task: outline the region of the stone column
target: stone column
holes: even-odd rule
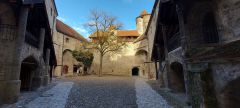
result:
[[[46,86],[49,82],[49,74],[50,68],[49,64],[50,58],[50,49],[47,49],[46,55],[46,59],[45,66],[46,69],[44,73],[43,85]]]
[[[166,46],[168,46],[166,33],[167,29],[167,27],[163,25],[162,28],[163,39],[164,43],[164,47],[165,61],[166,72],[163,72],[164,83],[166,84],[164,84],[167,89],[169,87],[168,82],[168,72],[170,72],[169,59],[168,52],[169,54],[168,49],[168,47]]]
[[[17,101],[18,97],[20,94],[20,90],[21,82],[19,79],[20,75],[21,63],[21,53],[23,45],[24,45],[27,22],[28,17],[29,9],[28,7],[22,6],[20,9],[19,13],[19,17],[17,33],[18,33],[16,37],[16,47],[14,53],[12,54],[13,59],[12,63],[10,63],[8,64],[12,67],[5,71],[6,73],[5,80],[0,82],[0,101],[2,101],[4,103],[13,103]]]
[[[194,108],[202,108],[203,106],[203,95],[202,91],[201,76],[201,72],[203,72],[207,70],[208,66],[208,64],[206,63],[189,63],[188,67],[187,68],[187,69],[189,73],[189,78],[190,82],[188,86],[189,86],[189,91],[190,89],[189,93],[191,102],[191,106]]]
[[[35,75],[32,80],[34,81],[32,81],[33,83],[32,90],[36,90],[40,87],[43,80],[43,77],[41,73],[42,72],[44,71],[44,73],[46,69],[45,68],[45,64],[43,58],[44,41],[45,37],[45,30],[46,29],[42,28],[40,30],[40,38],[38,48],[40,49],[38,49],[41,54],[40,54],[39,58],[39,62],[38,71]]]
[[[164,78],[163,73],[164,75],[164,70],[162,66],[161,56],[160,47],[158,44],[156,45],[157,49],[158,61],[159,59],[158,63],[159,67],[158,71],[159,75],[159,79],[160,87],[165,87],[164,82]]]

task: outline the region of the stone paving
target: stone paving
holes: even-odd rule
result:
[[[137,108],[136,99],[136,97],[134,85],[134,79],[133,79],[129,77],[81,77],[78,79],[74,79],[75,83],[74,87],[72,89],[67,103],[66,108]]]
[[[44,92],[40,92],[37,98],[31,98],[31,96],[24,97],[32,99],[26,99],[23,106],[17,106],[20,104],[15,104],[2,107],[3,108],[172,108],[162,97],[162,96],[157,93],[147,84],[145,80],[135,77],[134,78],[130,77],[123,77],[107,76],[103,77],[87,76],[84,77],[78,77],[64,78],[59,81],[55,86]]]
[[[135,84],[137,100],[136,99],[138,106],[138,108],[173,108],[165,101],[167,100],[164,100],[162,96],[161,96],[150,87],[146,82],[147,81],[141,80],[143,79],[136,78]]]
[[[62,82],[64,83],[60,83],[56,85],[56,86],[49,90],[45,92],[39,97],[32,101],[26,105],[26,108],[64,108],[65,105],[70,91],[72,87],[73,83],[74,82]]]

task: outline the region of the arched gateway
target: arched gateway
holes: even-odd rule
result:
[[[33,57],[31,56],[27,58],[22,61],[21,66],[20,76],[21,84],[21,90],[31,90],[34,85],[33,78],[34,76],[37,72],[38,63],[36,59]]]
[[[138,67],[134,67],[132,70],[132,76],[139,76],[139,68]]]

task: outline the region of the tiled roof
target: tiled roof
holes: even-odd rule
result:
[[[137,30],[121,30],[117,31],[117,36],[133,36],[137,37],[140,36],[140,35]]]
[[[145,10],[143,10],[140,15],[141,16],[148,15],[149,13]]]
[[[133,42],[136,43],[145,39],[147,39],[147,36],[144,34],[140,36]]]
[[[56,26],[57,31],[66,35],[73,38],[77,39],[81,41],[88,42],[88,40],[86,39],[72,28],[61,21],[57,19]]]
[[[96,35],[100,35],[98,36],[100,37],[104,36],[104,33],[100,31],[98,33],[100,34],[97,34],[97,32],[94,33],[89,36],[89,38],[99,37]]]
[[[116,35],[119,37],[131,36],[136,37],[140,36],[140,35],[137,30],[118,30]],[[93,34],[88,37],[90,38],[97,37],[97,32],[93,33]],[[101,36],[104,36],[103,32],[99,32],[100,37]]]

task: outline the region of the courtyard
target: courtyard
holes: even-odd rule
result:
[[[52,83],[46,87],[42,87],[36,91],[28,92],[22,92],[18,102],[14,104],[1,106],[4,108],[172,108],[163,97],[156,92],[147,84],[146,80],[138,77],[131,77],[109,76],[100,77],[94,76],[83,76],[85,77],[79,76],[81,77],[71,77],[54,79]]]

